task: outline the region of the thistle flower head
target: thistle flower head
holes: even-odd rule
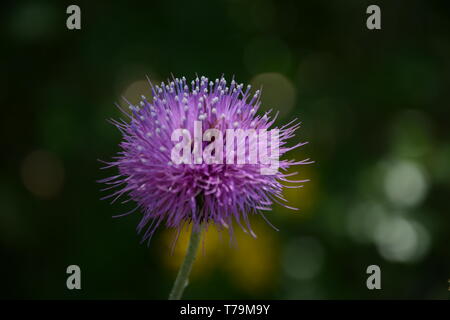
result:
[[[269,211],[274,202],[295,210],[287,204],[282,194],[283,187],[298,187],[307,180],[297,181],[289,180],[287,170],[290,166],[311,163],[308,159],[302,161],[278,160],[285,153],[304,144],[300,143],[292,147],[285,146],[287,140],[293,137],[300,124],[294,120],[279,128],[274,126],[275,117],[271,117],[271,112],[257,113],[261,103],[259,90],[252,92],[251,87],[236,83],[233,79],[229,84],[224,78],[212,80],[202,76],[190,82],[183,77],[154,86],[150,83],[153,99],[147,99],[144,95],[138,105],[129,104],[128,121],[111,121],[124,134],[120,146],[121,150],[108,167],[117,167],[119,174],[99,181],[108,185],[107,189],[115,190],[106,197],[115,200],[125,195],[137,204],[135,209],[141,212],[142,218],[136,230],[143,233],[143,241],[149,240],[157,227],[163,223],[168,227],[181,229],[184,224],[191,222],[196,229],[202,224],[212,224],[229,229],[232,235],[234,222],[255,237],[248,220],[251,214],[260,215],[265,219],[262,211]],[[227,129],[232,129],[238,133],[236,137],[237,143],[228,140]],[[182,133],[183,139],[187,136],[184,146],[176,147],[182,137],[173,134],[177,131]],[[213,139],[205,133],[209,129],[217,129]],[[215,159],[208,161],[204,156],[206,151]],[[173,156],[184,150],[182,159]],[[239,134],[245,134],[244,140],[239,141]],[[263,161],[263,154],[268,155],[269,161]],[[274,128],[277,133],[265,134]],[[223,133],[223,137],[218,136],[216,132]],[[199,124],[202,131],[198,136]],[[207,147],[213,143],[215,148]],[[269,138],[276,135],[276,139]]]

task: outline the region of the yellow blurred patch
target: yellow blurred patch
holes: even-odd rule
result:
[[[252,228],[259,238],[255,239],[241,230],[239,226],[234,225],[235,231],[233,245],[230,245],[228,230],[219,231],[215,226],[209,226],[207,231],[204,231],[201,245],[191,275],[192,279],[208,276],[215,269],[220,269],[228,273],[234,284],[241,289],[251,293],[259,292],[272,287],[279,272],[279,258],[277,232],[267,225],[261,217],[252,217]],[[169,251],[177,233],[166,229],[163,236],[163,245],[164,249],[162,255],[164,265],[176,274],[186,252],[189,240],[190,228],[186,227],[181,231],[172,256]]]
[[[218,248],[221,242],[220,235],[215,226],[209,226],[207,230],[203,232],[200,246],[192,272],[191,277],[194,278],[200,275],[204,276],[210,272],[218,262],[222,253]],[[173,255],[169,254],[176,238],[176,231],[167,229],[164,231],[163,240],[164,244],[163,245],[167,250],[163,251],[164,264],[170,269],[176,272],[180,266],[184,258],[188,245],[191,232],[191,226],[186,226],[181,231],[173,251]]]
[[[237,245],[235,248],[231,248],[227,256],[227,261],[224,265],[229,272],[234,284],[249,293],[257,293],[271,288],[277,280],[277,276],[279,273],[279,260],[278,239],[277,232],[270,227],[262,218],[254,217],[252,225],[252,229],[259,238],[255,239],[241,230],[237,228],[235,234]]]

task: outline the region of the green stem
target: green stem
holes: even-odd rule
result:
[[[169,300],[180,300],[184,291],[188,284],[188,280],[193,264],[195,260],[199,245],[201,237],[202,226],[197,230],[192,229],[189,243],[187,251],[182,264],[178,272],[177,277],[174,283],[173,287],[169,296]]]

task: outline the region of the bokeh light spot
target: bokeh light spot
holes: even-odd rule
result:
[[[428,185],[427,180],[423,171],[419,165],[410,161],[402,160],[390,164],[385,175],[384,182],[384,186],[385,192],[389,200],[394,204],[399,206],[410,207],[416,206],[422,202],[426,195]]]
[[[300,238],[289,241],[284,249],[283,256],[283,269],[286,274],[293,279],[302,280],[311,279],[318,275],[322,268],[324,261],[324,256],[325,252],[323,247],[315,238],[307,237]]]
[[[60,159],[55,155],[49,152],[43,150],[39,150],[31,153],[23,160],[21,170],[22,179],[25,186],[30,192],[36,196],[43,198],[52,198],[58,195],[63,187],[64,177],[64,168]]]
[[[123,97],[133,104],[137,104],[141,99],[141,95],[143,95],[150,99],[152,98],[151,89],[149,82],[146,80],[140,80],[132,82],[128,85],[124,91],[123,90],[122,97]]]
[[[262,94],[261,98],[262,104],[258,112],[264,112],[273,109],[279,112],[279,117],[282,118],[290,113],[295,104],[296,96],[296,91],[291,81],[280,73],[264,73],[256,76],[251,80],[251,84],[254,89],[259,89],[262,85]]]
[[[363,202],[359,203],[352,208],[349,213],[347,223],[347,227],[350,237],[355,241],[361,243],[368,243],[373,241],[374,233],[374,226],[378,225],[387,215],[387,213],[381,204],[374,202]]]
[[[423,256],[427,251],[430,243],[430,238],[427,230],[421,225],[415,222],[412,222],[398,216],[385,219],[375,227],[375,241],[380,254],[386,259],[395,262],[412,262],[417,260]]]

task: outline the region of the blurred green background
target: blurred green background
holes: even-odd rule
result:
[[[38,299],[166,299],[187,241],[184,234],[173,255],[169,254],[174,232],[160,228],[149,246],[141,245],[135,231],[139,213],[115,220],[110,217],[127,211],[133,205],[107,204],[96,180],[115,174],[116,170],[100,170],[98,159],[109,160],[119,150],[120,132],[105,120],[120,116],[113,103],[122,103],[121,95],[136,103],[141,94],[151,96],[144,75],[155,81],[164,80],[172,74],[190,79],[197,73],[214,79],[224,73],[229,80],[234,74],[238,81],[263,86],[263,106],[281,110],[280,125],[297,116],[304,123],[297,140],[311,142],[294,155],[296,159],[311,158],[317,163],[301,168],[301,176],[313,180],[301,189],[290,189],[286,197],[302,210],[296,213],[277,207],[267,216],[281,231],[277,233],[256,216],[251,219],[259,239],[237,232],[238,247],[230,248],[228,238],[211,231],[206,236],[204,253],[200,255],[184,297],[195,299],[229,299],[252,298],[277,299],[391,299],[396,298],[447,299],[450,274],[449,230],[450,154],[449,126],[450,40],[449,1],[268,1],[121,1],[36,1],[3,1],[0,14],[1,56],[0,99],[1,103],[0,256],[0,297]],[[70,32],[66,27],[66,7],[72,3],[81,6],[82,30]],[[82,269],[82,291],[66,290],[66,268],[73,263]],[[382,30],[370,31],[366,28],[367,5],[378,4],[382,12]],[[382,291],[366,289],[366,267],[373,264],[381,266]]]

